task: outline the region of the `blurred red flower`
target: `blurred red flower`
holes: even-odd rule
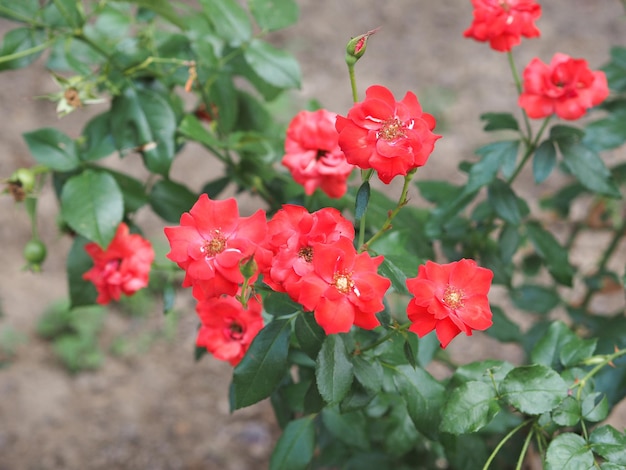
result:
[[[504,52],[510,51],[512,47],[521,43],[521,35],[528,38],[537,37],[541,34],[534,23],[541,15],[541,6],[533,0],[471,0],[474,6],[473,21],[469,28],[464,33],[464,37],[469,37],[481,42],[488,41],[492,49]]]
[[[301,277],[313,271],[313,260],[317,250],[316,245],[334,242],[343,236],[353,241],[355,235],[354,228],[351,222],[344,218],[338,210],[333,208],[323,208],[310,214],[304,207],[295,205],[284,205],[272,218],[268,223],[268,247],[274,254],[272,265],[264,275],[264,281],[274,290],[280,292],[286,292],[296,301],[299,294],[299,288],[297,284]]]
[[[311,195],[318,187],[331,198],[341,198],[347,191],[347,179],[354,167],[346,161],[345,155],[338,146],[338,134],[335,128],[336,113],[321,109],[316,111],[302,111],[295,116],[288,126],[285,143],[285,154],[281,163],[289,169],[295,181],[304,186],[306,195]]]
[[[129,227],[124,223],[120,223],[114,237],[105,251],[97,244],[92,242],[85,245],[85,250],[94,261],[94,265],[90,270],[83,274],[83,279],[90,281],[94,284],[98,293],[96,301],[100,304],[107,304],[112,300],[119,300],[122,293],[130,296],[138,290],[147,286],[152,262],[154,258],[154,252],[150,242],[137,234],[129,234]]]
[[[436,123],[434,117],[423,112],[415,94],[408,91],[402,101],[397,102],[389,89],[379,85],[375,85],[367,88],[365,100],[354,105],[345,117],[337,116],[336,128],[339,133],[339,145],[345,154],[348,162],[364,169],[375,169],[380,179],[387,184],[397,175],[405,176],[410,170],[424,165],[434,148],[435,141],[441,137],[432,132]]]
[[[487,296],[493,275],[491,270],[477,266],[476,261],[463,259],[462,260],[443,265],[428,261],[424,265],[420,265],[417,277],[406,280],[408,289],[414,297],[407,306],[408,317],[412,324],[409,329],[421,337],[435,330],[442,347],[446,347],[454,337],[463,331],[467,336],[472,336],[472,330],[484,330],[492,326],[492,314]]]
[[[194,286],[194,296],[200,300],[208,296],[218,296],[222,294],[235,295],[244,278],[240,271],[240,263],[252,255],[260,269],[270,262],[271,253],[264,246],[267,230],[267,225],[264,211],[260,210],[248,217],[240,217],[237,202],[234,198],[221,201],[210,200],[206,194],[202,194],[192,208],[181,216],[180,225],[163,229],[172,249],[167,256],[186,272],[183,287]]]
[[[523,72],[523,91],[519,98],[519,104],[531,118],[541,118],[549,116],[555,113],[560,117],[567,120],[574,120],[583,116],[588,109],[601,103],[610,94],[605,72],[590,70],[585,59],[575,59],[565,54],[556,53],[549,64],[545,64],[539,58],[534,58]]]
[[[353,324],[364,329],[373,329],[381,324],[375,314],[384,309],[383,298],[391,282],[377,273],[377,269],[384,259],[381,255],[372,259],[367,252],[357,253],[350,239],[342,237],[332,244],[319,244],[315,246],[315,254],[312,261],[313,271],[303,277],[298,284],[299,290],[298,302],[302,304],[307,311],[313,311],[317,322],[327,334],[342,333],[348,332]]]
[[[218,359],[229,362],[232,366],[236,366],[242,359],[254,338],[263,327],[262,308],[260,297],[255,295],[248,300],[246,308],[234,297],[228,296],[221,297],[213,297],[202,300],[197,303],[196,310],[201,320],[201,326],[197,334],[196,345],[205,348]]]

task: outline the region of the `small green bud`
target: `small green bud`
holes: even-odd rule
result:
[[[350,65],[354,65],[364,54],[366,49],[367,43],[368,38],[379,30],[381,28],[376,28],[371,30],[366,33],[353,38],[348,42],[346,49],[346,62]]]
[[[255,261],[253,256],[244,259],[240,261],[239,266],[240,271],[246,281],[252,278],[256,274],[258,270],[258,266]]]
[[[38,273],[41,269],[41,264],[45,261],[47,253],[46,247],[40,240],[36,239],[30,239],[24,247],[23,252],[23,256],[27,263],[26,268],[31,270]]]

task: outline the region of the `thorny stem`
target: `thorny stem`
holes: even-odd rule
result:
[[[577,400],[581,401],[580,400],[582,392],[588,381],[592,378],[603,368],[607,365],[612,364],[614,360],[622,356],[626,355],[626,348],[621,350],[617,350],[612,354],[602,355],[596,356],[589,359],[601,360],[601,362],[599,363],[581,379],[577,383],[572,386],[574,387],[578,387],[577,396]]]
[[[360,244],[359,251],[365,251],[368,247],[388,230],[391,228],[391,224],[393,220],[399,212],[408,202],[407,196],[410,183],[416,172],[417,168],[415,168],[408,173],[404,178],[404,183],[401,194],[396,207],[388,213],[388,215],[382,227],[364,244]]]
[[[491,454],[483,467],[483,470],[488,470],[488,469],[492,462],[495,458],[497,454],[506,443],[511,437],[525,426],[531,422],[532,422],[532,419],[528,419],[517,426],[510,431],[498,444]]]
[[[355,354],[360,354],[365,351],[373,349],[384,343],[394,336],[399,332],[407,330],[410,326],[412,322],[406,322],[408,323],[394,325],[388,333],[374,342],[364,347],[359,347],[355,348]]]
[[[598,264],[597,272],[601,272],[605,269],[606,265],[614,252],[618,246],[622,238],[626,232],[626,217],[620,226],[617,230],[616,230],[610,243]],[[595,292],[589,287],[581,303],[581,307],[586,309],[593,296]]]

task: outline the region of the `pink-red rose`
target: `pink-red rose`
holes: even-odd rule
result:
[[[336,113],[321,109],[316,111],[302,111],[295,116],[288,126],[285,143],[285,154],[281,163],[289,169],[295,181],[304,186],[306,194],[311,195],[318,187],[331,198],[340,198],[347,192],[347,180],[353,168],[347,161],[338,144],[338,134],[335,128]]]
[[[375,169],[382,182],[388,183],[397,175],[406,176],[409,171],[424,165],[434,148],[436,140],[442,137],[432,132],[436,123],[432,115],[424,113],[415,94],[408,91],[402,100],[397,102],[389,89],[379,85],[375,85],[367,88],[365,100],[354,105],[349,111],[347,117],[337,116],[336,128],[339,133],[339,145],[345,154],[348,162],[362,169]]]
[[[262,308],[259,296],[250,297],[245,308],[235,297],[224,296],[207,298],[197,303],[196,310],[201,320],[201,326],[198,332],[196,342],[197,346],[205,348],[218,359],[229,362],[232,366],[236,366],[244,356],[254,338],[263,327]]]
[[[197,299],[224,294],[235,295],[244,278],[240,270],[240,264],[252,256],[260,269],[270,262],[271,253],[263,247],[267,231],[267,224],[264,211],[260,210],[248,217],[240,217],[237,202],[234,198],[221,201],[210,200],[206,194],[202,194],[192,208],[181,216],[180,225],[163,229],[171,247],[167,257],[185,271],[184,287],[194,286],[194,295]]]
[[[90,281],[94,284],[98,293],[96,301],[100,304],[107,304],[112,300],[119,300],[122,293],[130,296],[138,290],[147,286],[152,262],[154,258],[154,252],[150,242],[137,234],[129,234],[129,227],[124,223],[120,223],[114,237],[105,251],[97,244],[92,242],[85,245],[85,249],[94,262],[94,266],[83,275],[83,279]]]
[[[507,52],[511,50],[513,46],[520,44],[522,36],[529,38],[537,37],[541,34],[534,23],[541,15],[541,6],[533,0],[471,0],[474,8],[472,25],[464,32],[464,37],[469,37],[481,42],[489,42],[491,48],[498,51]]]
[[[463,259],[462,260],[442,265],[429,261],[424,265],[420,265],[416,278],[407,279],[406,283],[409,291],[414,297],[407,306],[408,317],[412,324],[409,329],[421,337],[435,330],[442,347],[446,347],[454,337],[463,331],[467,336],[472,336],[472,330],[484,330],[492,326],[492,314],[487,296],[493,276],[492,270],[480,267],[473,260]]]
[[[596,106],[606,99],[609,94],[608,84],[604,72],[590,70],[587,63],[584,59],[575,59],[565,54],[556,53],[549,64],[545,64],[539,58],[534,58],[523,72],[523,91],[519,98],[519,104],[531,118],[542,118],[555,114],[563,119],[574,120],[583,116],[589,108]]]

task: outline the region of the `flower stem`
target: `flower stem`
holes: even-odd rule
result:
[[[611,241],[598,264],[597,272],[601,272],[605,269],[606,265],[614,252],[618,246],[622,238],[626,232],[626,218],[615,232]],[[589,287],[581,303],[581,307],[586,308],[595,292]]]
[[[358,93],[357,89],[355,73],[354,68],[354,64],[348,64],[348,68],[352,93],[353,102],[356,103],[358,102]]]
[[[489,457],[487,461],[483,467],[483,470],[487,470],[498,453],[509,439],[517,432],[532,421],[532,419],[528,419],[517,426],[510,431],[498,444]]]
[[[522,84],[513,56],[512,51],[508,51],[507,54],[508,61],[515,83],[518,94],[520,96],[523,90]],[[523,118],[524,120],[528,138],[529,142],[532,138],[532,131],[529,119],[524,109],[522,109]]]
[[[515,470],[521,470],[530,443],[535,433],[535,429],[534,426],[528,434],[524,442]]]
[[[599,359],[602,361],[599,363],[581,379],[574,385],[578,387],[577,396],[577,400],[580,400],[582,392],[588,381],[592,378],[603,368],[607,365],[611,365],[614,360],[622,356],[626,355],[626,348],[621,350],[616,350],[613,354],[609,354],[601,356],[594,356],[594,359]]]
[[[417,168],[410,171],[404,178],[404,183],[400,197],[396,206],[393,210],[389,212],[387,218],[382,226],[368,241],[363,244],[360,243],[360,251],[366,251],[368,247],[388,230],[391,228],[391,224],[393,220],[399,212],[408,202],[407,196],[410,183],[416,172]]]
[[[373,349],[384,343],[394,336],[399,332],[407,330],[410,326],[412,322],[406,322],[408,323],[398,325],[398,324],[394,325],[389,332],[374,342],[364,347],[355,349],[355,353],[361,354],[362,352]]]

